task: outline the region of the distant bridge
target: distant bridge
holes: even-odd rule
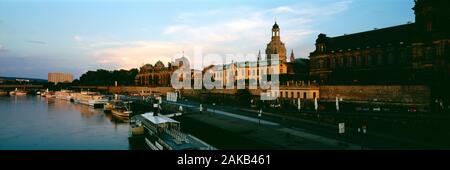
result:
[[[17,88],[20,89],[42,89],[43,87],[43,85],[0,85],[0,89],[13,89]]]

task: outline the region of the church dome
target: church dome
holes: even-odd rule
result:
[[[163,63],[160,61],[158,61],[155,65],[155,67],[162,68],[164,68],[165,67]]]
[[[275,22],[274,26],[273,24],[273,29],[279,29],[279,27],[277,23]]]

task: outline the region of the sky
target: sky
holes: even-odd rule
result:
[[[199,68],[212,64],[219,64],[230,61],[207,55],[215,53],[219,56],[234,55],[233,61],[242,61],[249,58],[237,57],[241,54],[257,54],[260,49],[263,53],[270,40],[272,25],[277,22],[281,30],[281,40],[285,43],[288,53],[293,50],[296,58],[308,58],[308,54],[314,50],[314,44],[318,34],[324,33],[331,37],[354,33],[414,22],[413,0],[270,0],[153,0],[39,0],[0,0],[0,76],[14,76],[47,79],[47,72],[71,72],[76,79],[88,70],[107,69],[125,69],[138,68],[146,63],[153,64],[159,60],[166,63],[174,60],[174,55],[184,53],[188,58],[200,54],[203,58],[192,58]]]

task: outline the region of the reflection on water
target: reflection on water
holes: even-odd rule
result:
[[[0,125],[0,149],[36,149],[40,150],[55,149],[62,149],[67,150],[77,149],[102,150],[117,149],[121,150],[125,149],[129,149],[128,138],[128,131],[129,125],[126,121],[118,119],[111,115],[103,113],[102,109],[95,109],[85,105],[75,104],[65,100],[44,98],[37,96],[6,96],[0,98],[0,118],[2,122]]]

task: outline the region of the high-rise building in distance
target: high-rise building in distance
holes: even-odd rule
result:
[[[71,83],[73,80],[73,75],[70,73],[59,73],[55,72],[53,73],[48,73],[48,82],[51,82],[56,84],[59,83]]]

